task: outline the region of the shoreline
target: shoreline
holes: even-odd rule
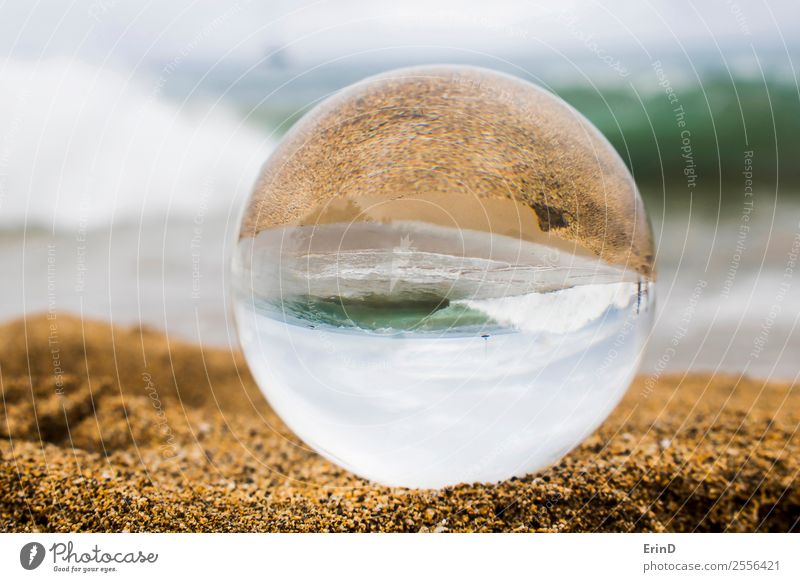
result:
[[[639,376],[617,409],[599,429],[557,465],[540,473],[495,484],[465,484],[441,490],[411,490],[373,485],[329,463],[301,444],[274,414],[255,385],[240,353],[183,343],[150,329],[116,327],[59,313],[51,319],[39,314],[0,325],[0,531],[797,531],[800,518],[800,438],[800,392],[788,383],[697,373]],[[55,320],[61,382],[53,377],[53,324]]]

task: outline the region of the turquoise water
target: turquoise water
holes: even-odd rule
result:
[[[452,302],[445,297],[434,296],[411,298],[393,298],[389,296],[376,296],[354,299],[332,297],[322,298],[310,297],[286,299],[276,305],[265,301],[258,302],[260,311],[271,317],[307,327],[328,327],[340,330],[366,331],[391,335],[403,333],[441,332],[466,334],[481,332],[499,331],[503,328],[487,314],[462,303]]]

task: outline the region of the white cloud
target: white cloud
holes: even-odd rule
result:
[[[342,0],[251,2],[244,0],[222,3],[211,0],[178,0],[145,4],[128,0],[80,0],[68,6],[58,0],[46,0],[33,4],[25,0],[15,0],[0,7],[0,55],[16,54],[31,57],[77,54],[88,60],[120,59],[136,62],[140,59],[168,59],[191,46],[195,59],[216,59],[230,51],[234,59],[253,59],[262,56],[266,47],[290,43],[297,58],[313,60],[398,44],[441,44],[488,52],[525,52],[543,43],[567,50],[576,47],[574,36],[557,15],[566,12],[575,16],[573,25],[601,43],[633,50],[677,43],[713,45],[741,38],[745,28],[754,42],[779,42],[778,27],[787,40],[796,38],[800,25],[796,0],[775,0],[745,3],[739,0],[696,2],[689,0],[652,0],[648,2],[568,0],[558,2],[544,1],[495,0],[489,3],[478,0],[406,0],[402,1]],[[210,29],[198,43],[197,34]]]

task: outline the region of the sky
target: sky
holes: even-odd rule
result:
[[[286,46],[294,62],[304,65],[345,55],[380,56],[381,48],[414,45],[436,53],[432,45],[505,56],[556,51],[579,54],[599,50],[623,53],[722,47],[727,50],[747,49],[751,43],[759,47],[778,47],[799,37],[800,21],[797,0],[643,0],[614,0],[599,2],[588,0],[531,1],[509,0],[406,0],[402,2],[367,0],[289,0],[221,2],[210,0],[131,1],[127,0],[13,0],[0,6],[0,56],[31,59],[65,56],[96,63],[123,63],[127,68],[143,63],[169,61],[178,57],[200,62],[223,60],[246,62],[260,59],[273,48]]]

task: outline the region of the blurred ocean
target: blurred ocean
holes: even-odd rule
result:
[[[72,60],[0,60],[0,263],[5,274],[0,302],[0,320],[43,311],[71,312],[120,324],[139,324],[161,329],[185,340],[237,346],[227,295],[227,260],[242,205],[264,160],[290,124],[322,97],[385,66],[376,64],[329,66],[300,71],[278,58],[258,70],[219,67],[208,74],[186,65],[171,71],[163,63],[130,75]],[[795,377],[800,336],[795,328],[800,311],[799,275],[794,273],[800,234],[800,166],[785,160],[800,151],[800,117],[796,82],[790,69],[774,68],[769,76],[745,66],[702,73],[702,84],[683,73],[669,74],[670,83],[687,113],[692,135],[693,168],[702,186],[687,189],[681,134],[673,109],[651,67],[645,62],[628,77],[587,86],[557,69],[532,62],[536,76],[506,64],[508,71],[544,84],[578,108],[604,131],[634,172],[645,197],[658,246],[655,326],[643,367],[653,373],[691,369],[739,371],[758,376]]]

